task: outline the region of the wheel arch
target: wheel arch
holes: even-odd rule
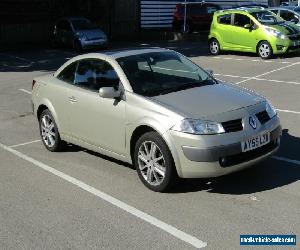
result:
[[[136,143],[141,136],[146,133],[152,131],[158,133],[167,145],[172,157],[175,167],[178,176],[182,176],[182,172],[180,167],[180,163],[178,155],[176,151],[176,149],[173,145],[171,138],[164,132],[152,125],[146,124],[142,124],[137,127],[134,130],[131,134],[129,148],[130,146],[130,157],[132,161],[133,165],[134,163],[134,150]]]
[[[60,125],[58,117],[53,106],[50,102],[51,101],[45,100],[42,101],[44,102],[41,102],[38,106],[36,113],[37,118],[39,121],[40,116],[44,110],[48,109],[51,113],[57,126],[59,132],[60,130]]]

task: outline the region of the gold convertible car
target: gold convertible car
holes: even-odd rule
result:
[[[175,183],[177,178],[203,178],[223,175],[246,168],[273,154],[279,148],[281,131],[280,121],[273,107],[264,97],[235,85],[218,81],[210,74],[181,54],[171,50],[156,48],[143,48],[85,54],[75,57],[68,61],[53,74],[36,77],[33,81],[32,101],[34,113],[38,118],[42,140],[46,148],[51,151],[58,151],[66,141],[129,163],[133,163],[142,182],[150,189],[156,191],[165,191]]]

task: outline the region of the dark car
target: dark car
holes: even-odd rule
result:
[[[64,45],[72,47],[77,51],[80,51],[85,49],[102,47],[106,47],[108,42],[106,34],[104,32],[88,19],[80,17],[70,17],[64,18],[59,20],[55,25],[53,33],[53,41],[52,41],[54,45]]]
[[[219,5],[208,3],[178,3],[176,7],[173,17],[173,28],[175,31],[179,31],[183,33],[189,33],[195,31],[205,31],[209,30],[212,20],[214,12],[221,9]],[[184,27],[185,7],[186,9],[186,24],[184,29]]]
[[[285,21],[292,22],[300,26],[300,7],[298,6],[279,6],[281,7],[277,7],[269,8],[270,12],[271,11],[285,20]]]

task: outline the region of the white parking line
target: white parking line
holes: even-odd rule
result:
[[[241,76],[234,75],[222,74],[215,73],[214,75],[218,76],[222,76],[236,78],[246,79],[250,80],[265,81],[280,83],[292,84],[296,85],[300,85],[300,82],[287,81],[279,80],[269,79],[253,77]]]
[[[55,169],[43,163],[20,152],[5,145],[0,143],[0,148],[7,151],[24,160],[31,163],[36,166],[58,177],[63,179],[68,182],[73,184],[82,189],[96,196],[117,207],[142,220],[151,224],[156,227],[185,242],[199,249],[207,246],[207,243],[200,240],[195,237],[184,232],[156,218],[148,214],[113,197],[73,177]]]
[[[32,93],[32,92],[24,89],[20,89],[18,90],[31,95]]]
[[[39,139],[40,140],[36,140],[23,143],[17,144],[10,146],[8,147],[12,148],[15,148],[21,146],[32,144],[38,142],[42,141]]]
[[[248,81],[252,79],[258,78],[262,76],[267,75],[271,73],[285,69],[296,65],[300,64],[300,62],[295,62],[297,63],[293,63],[286,66],[282,67],[266,72],[262,74],[257,75],[248,79],[246,79],[236,83],[237,84],[238,84]]]
[[[278,160],[283,161],[294,164],[299,165],[300,165],[300,161],[296,160],[289,159],[284,157],[274,156],[272,156],[272,158]]]
[[[278,109],[276,108],[277,111],[282,112],[291,113],[296,114],[300,114],[300,112],[298,111],[294,111],[288,110]]]
[[[227,60],[242,61],[256,62],[269,63],[277,63],[286,64],[290,64],[293,62],[286,61],[282,61],[268,60],[252,59],[254,60],[244,58],[240,58],[226,57],[219,56],[215,57],[210,57],[210,58],[223,60]]]

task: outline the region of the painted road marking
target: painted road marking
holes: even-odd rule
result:
[[[287,81],[279,80],[270,79],[260,78],[253,77],[241,76],[225,74],[219,74],[215,73],[217,74],[213,74],[217,76],[222,76],[236,78],[246,79],[253,80],[262,81],[266,81],[280,83],[285,83],[289,84],[300,85],[300,82]]]
[[[7,151],[24,160],[31,163],[36,166],[58,177],[63,179],[68,182],[75,185],[80,188],[98,197],[115,206],[144,221],[149,223],[158,228],[168,233],[176,238],[181,240],[199,249],[207,246],[207,243],[200,240],[195,237],[184,232],[156,218],[148,214],[113,197],[73,177],[55,169],[37,160],[3,144],[0,143],[0,148]]]
[[[216,59],[226,60],[243,61],[255,62],[270,63],[277,63],[286,64],[290,64],[293,62],[286,61],[282,61],[268,60],[252,59],[254,60],[244,58],[240,58],[226,57],[219,56],[215,57],[211,57],[209,58]]]
[[[39,139],[40,140],[36,140],[23,143],[17,144],[10,146],[8,147],[12,148],[15,148],[21,146],[32,144],[38,142],[42,141]]]
[[[246,79],[236,83],[237,84],[238,84],[248,81],[252,79],[259,78],[259,77],[267,75],[271,73],[285,69],[296,65],[300,64],[300,62],[295,62],[297,63],[293,63],[286,66],[282,67],[266,72],[262,74],[257,75],[248,79]]]
[[[276,156],[272,156],[272,158],[278,160],[283,161],[294,164],[299,165],[300,165],[300,161],[296,160],[293,160],[288,158]]]
[[[291,113],[296,114],[300,114],[300,112],[298,111],[287,110],[279,109],[276,108],[277,111],[282,112]]]
[[[31,95],[32,93],[32,92],[24,89],[20,89],[18,90]]]

